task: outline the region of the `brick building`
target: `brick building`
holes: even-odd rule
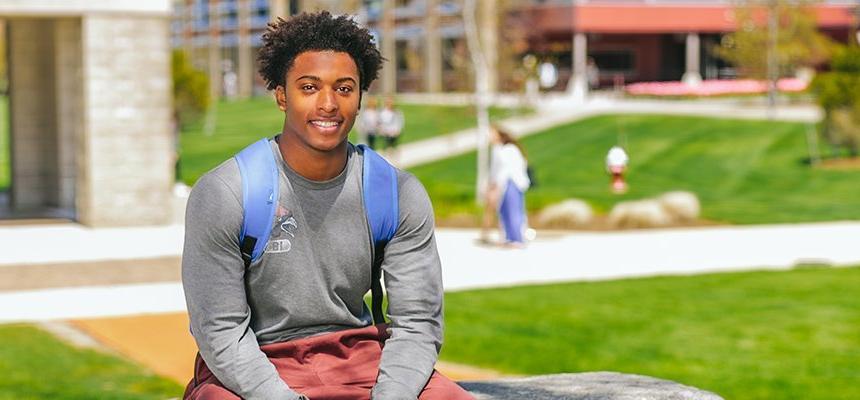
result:
[[[625,82],[710,79],[734,76],[734,70],[710,51],[725,34],[737,28],[733,13],[735,3],[730,0],[477,0],[476,17],[491,73],[491,90],[521,90],[522,84],[521,57],[529,52],[558,65],[559,78],[555,90],[567,90],[576,65],[583,69],[589,57],[598,65],[600,82],[605,85],[619,79]],[[384,92],[431,92],[470,91],[474,85],[462,18],[463,0],[178,0],[174,2],[173,46],[190,52],[200,68],[210,71],[213,95],[221,94],[225,66],[236,71],[239,80],[237,96],[242,97],[263,91],[256,79],[254,56],[266,23],[277,15],[286,16],[307,10],[327,9],[333,12],[353,15],[376,35],[383,55],[389,60],[372,90]],[[820,29],[840,41],[847,42],[855,27],[856,0],[825,0],[813,7]]]
[[[535,1],[515,11],[521,23],[531,27],[528,37],[530,51],[555,60],[559,66],[559,90],[570,83],[585,86],[586,59],[592,58],[599,68],[601,84],[610,84],[619,78],[625,82],[714,79],[734,77],[734,68],[712,55],[711,48],[718,45],[724,35],[738,28],[734,16],[735,2],[728,0],[631,0],[627,1],[595,0],[553,1]],[[817,21],[819,30],[840,42],[847,43],[856,31],[858,5],[857,0],[824,0],[811,7]],[[578,71],[576,79],[569,80],[574,71]]]

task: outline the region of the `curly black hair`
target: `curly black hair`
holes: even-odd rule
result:
[[[313,13],[303,13],[286,20],[279,17],[275,22],[269,23],[266,31],[262,36],[263,45],[258,52],[259,72],[266,82],[268,90],[274,90],[277,86],[284,85],[287,71],[291,68],[296,57],[305,51],[322,51],[329,50],[348,53],[357,65],[361,90],[365,92],[376,78],[384,60],[376,46],[372,36],[366,28],[361,27],[350,18],[346,16],[333,17],[327,10]]]

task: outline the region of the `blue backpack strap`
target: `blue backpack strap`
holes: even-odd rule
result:
[[[384,252],[386,244],[392,239],[399,225],[399,203],[397,175],[397,170],[378,154],[368,147],[363,145],[358,146],[363,152],[363,196],[366,215],[370,229],[373,248],[373,256],[371,290],[371,311],[375,325],[385,322],[382,306],[381,266],[384,259]]]
[[[357,145],[363,149],[364,158],[363,181],[363,193],[365,208],[370,226],[374,244],[379,243],[386,243],[394,236],[399,224],[399,208],[397,180],[397,170],[377,153],[365,145]]]
[[[242,181],[243,224],[239,239],[241,254],[246,267],[261,257],[267,244],[276,210],[279,195],[278,184],[278,167],[268,138],[263,138],[242,150],[235,156],[240,170]]]

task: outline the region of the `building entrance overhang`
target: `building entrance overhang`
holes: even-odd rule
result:
[[[696,32],[721,33],[734,31],[737,26],[734,9],[730,6],[619,6],[585,5],[576,8],[574,23],[583,31],[591,33],[677,33]],[[847,6],[832,6],[820,5],[812,8],[820,28],[846,28],[852,25],[852,10]]]

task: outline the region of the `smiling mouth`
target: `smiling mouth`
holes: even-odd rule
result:
[[[341,122],[337,121],[327,121],[313,120],[315,121],[310,121],[310,124],[318,128],[327,130],[336,128],[340,126]]]

